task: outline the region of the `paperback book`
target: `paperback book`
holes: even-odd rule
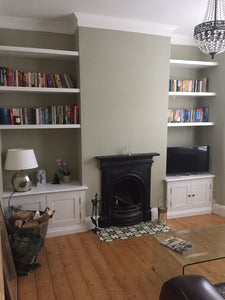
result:
[[[184,255],[192,250],[194,247],[191,243],[179,238],[175,236],[172,236],[168,238],[161,242],[161,244],[180,254],[180,255]]]

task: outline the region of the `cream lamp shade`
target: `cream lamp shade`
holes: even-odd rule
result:
[[[4,168],[7,170],[23,170],[32,169],[38,167],[38,164],[33,149],[8,149],[6,157],[5,166]]]
[[[28,174],[23,170],[25,170],[32,169],[38,167],[38,164],[33,149],[8,149],[6,157],[4,169],[9,170],[13,170],[17,171],[13,176],[11,181],[13,186],[14,192],[25,192],[31,189],[31,181]]]

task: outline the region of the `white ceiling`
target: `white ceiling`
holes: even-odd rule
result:
[[[0,0],[0,27],[4,20],[12,20],[20,18],[29,18],[30,20],[41,19],[49,19],[55,22],[58,19],[64,19],[73,13],[78,17],[78,25],[79,23],[79,18],[87,21],[87,17],[92,20],[102,20],[121,23],[122,20],[131,26],[139,23],[143,26],[148,24],[153,27],[156,26],[161,27],[165,25],[170,30],[171,34],[186,35],[192,36],[194,26],[202,22],[207,6],[208,0],[123,0]],[[8,23],[14,23],[9,21]]]

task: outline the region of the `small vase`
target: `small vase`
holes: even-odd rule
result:
[[[71,181],[71,175],[63,175],[62,180],[64,183],[70,183]]]

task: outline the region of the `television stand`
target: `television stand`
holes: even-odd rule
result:
[[[212,213],[213,187],[213,180],[215,176],[209,173],[203,173],[201,174],[180,175],[172,176],[168,176],[165,178],[166,192],[166,201],[168,210],[167,212],[167,216],[169,219],[173,218],[204,214]]]

